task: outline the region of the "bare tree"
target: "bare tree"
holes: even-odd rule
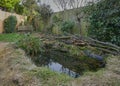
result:
[[[58,8],[58,9],[62,11],[63,9],[63,11],[67,9],[67,7],[69,0],[53,0],[53,1]]]
[[[84,15],[82,11],[80,9],[84,6],[89,2],[94,2],[97,0],[53,0],[55,4],[59,9],[60,10],[66,11],[64,10],[69,9],[73,9],[73,12],[75,16],[78,23],[79,23],[80,33],[82,36],[83,32],[82,34],[81,23],[81,19],[82,19]]]
[[[80,30],[80,33],[82,36],[83,32],[82,34],[81,21],[82,17],[83,19],[83,14],[80,10],[80,8],[84,6],[87,1],[88,0],[69,0],[69,4],[68,5],[70,9],[73,9],[73,11],[77,21],[78,21]]]
[[[73,9],[74,14],[76,18],[79,23],[80,27],[79,25],[80,29],[80,34],[82,34],[81,25],[80,26],[81,22],[81,18],[84,16],[80,13],[80,9],[79,8],[83,6],[85,5],[83,4],[85,4],[87,0],[53,0],[55,4],[59,9],[60,10],[65,11],[67,9]]]

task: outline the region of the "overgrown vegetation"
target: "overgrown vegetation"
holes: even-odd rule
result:
[[[60,26],[61,30],[61,31],[69,33],[72,33],[73,31],[73,30],[75,23],[71,21],[63,21]]]
[[[38,31],[40,31],[49,32],[48,28],[49,30],[48,26],[51,26],[49,25],[50,19],[50,18],[53,12],[51,8],[50,9],[50,5],[45,4],[41,4],[39,0],[25,0],[21,2],[23,3],[22,4],[24,7],[24,14],[28,16],[27,19],[27,23],[33,25],[33,26],[35,29],[33,30]]]
[[[35,34],[36,37],[33,36],[33,34],[24,34],[26,35],[14,33],[17,22],[17,20],[15,16],[9,16],[4,22],[4,27],[5,31],[4,32],[9,34],[0,34],[0,41],[7,42],[12,42],[16,43],[17,47],[23,49],[26,53],[32,57],[36,57],[30,60],[34,61],[36,66],[41,66],[41,64],[47,66],[53,62],[51,61],[57,62],[62,65],[63,69],[70,69],[70,71],[64,71],[70,73],[71,69],[74,72],[78,73],[81,75],[83,74],[82,78],[86,77],[88,77],[82,80],[84,81],[81,80],[81,76],[79,79],[76,79],[77,83],[80,81],[82,81],[78,86],[84,86],[82,85],[88,86],[89,84],[91,85],[95,85],[99,86],[103,85],[107,86],[112,85],[119,85],[119,72],[120,74],[119,67],[119,56],[113,56],[110,58],[106,58],[108,53],[110,54],[119,55],[120,48],[117,46],[116,45],[119,45],[120,47],[120,15],[119,17],[120,11],[120,0],[99,0],[99,2],[95,3],[90,3],[87,7],[83,7],[84,13],[80,12],[82,8],[79,9],[83,4],[85,0],[55,0],[58,2],[58,6],[63,7],[61,8],[65,11],[60,13],[58,17],[56,12],[51,21],[51,17],[53,13],[49,5],[43,4],[40,3],[41,0],[22,0],[20,5],[18,1],[17,3],[15,2],[19,0],[4,0],[0,2],[0,7],[7,9],[7,11],[13,10],[18,13],[21,14],[27,15],[27,20],[25,29],[31,27],[29,26],[34,26],[34,31],[41,31],[45,33],[43,34],[39,33]],[[34,80],[34,77],[40,80],[45,86],[71,86],[66,83],[71,79],[69,76],[51,71],[47,68],[43,67],[37,67],[33,68],[31,67],[27,67],[31,69],[24,72],[25,75],[28,75],[27,78],[32,79],[36,82],[36,79]],[[24,69],[26,62],[21,63],[24,58],[23,56],[19,56],[15,51],[14,53],[15,57],[13,62],[14,63],[16,68],[14,69],[12,64],[9,69],[16,71],[17,66],[16,65],[16,64],[20,65],[22,72],[26,67]],[[83,36],[82,25],[81,25],[84,19],[83,19],[85,16],[88,21],[88,36],[93,38],[94,39],[89,38],[89,39],[82,37]],[[62,15],[61,13],[65,13],[66,10],[68,6],[72,9],[74,9],[74,18],[69,17],[67,13]],[[58,29],[58,32],[60,32],[60,36],[51,34],[53,28]],[[79,30],[79,34],[81,35],[79,38],[77,35],[73,35],[74,28],[78,28]],[[99,71],[98,69],[102,68],[106,67],[104,71],[104,69]],[[10,79],[12,75],[8,73],[5,73],[9,75]],[[66,15],[67,17],[71,19],[64,19]],[[94,71],[94,75],[90,72],[88,71]],[[17,80],[16,80],[17,84],[21,82]],[[114,44],[117,44],[113,45],[109,43],[105,43],[110,42]],[[32,83],[30,80],[26,81],[27,82]],[[71,21],[75,18],[74,22]],[[5,66],[8,67],[9,63]],[[69,34],[63,34],[65,33],[71,33]],[[12,56],[11,55],[10,60],[6,61],[10,61]],[[76,4],[74,3],[79,2]],[[21,66],[23,63],[22,68]],[[22,78],[23,80],[23,77],[19,77]],[[17,55],[18,58],[16,58]],[[25,61],[27,61],[26,58]],[[14,72],[13,75],[15,75]],[[50,33],[49,35],[47,34]],[[96,39],[98,40],[93,40]],[[107,65],[106,63],[107,60]],[[83,73],[86,72],[88,73]],[[10,80],[13,81],[15,80]]]
[[[50,5],[42,4],[44,5],[42,5],[38,7],[38,11],[44,23],[47,23],[49,20],[53,12],[51,8],[50,9]]]
[[[119,17],[120,11],[120,1],[118,0],[102,0],[96,4],[92,4],[85,9],[88,15],[88,17],[87,17],[89,21],[87,21],[91,24],[90,25],[88,29],[88,32],[89,36],[95,39],[97,39],[101,41],[109,42],[113,43],[117,45],[120,45],[120,15]]]
[[[10,15],[9,17],[4,20],[4,32],[7,33],[11,33],[15,32],[17,21],[17,20],[16,16]]]
[[[20,2],[18,2],[17,4],[16,2],[14,9],[15,13],[22,15],[23,14],[25,10],[24,6],[20,4]]]
[[[16,4],[17,4],[21,1],[19,0],[0,0],[0,6],[3,10],[12,11],[14,10]]]
[[[26,35],[25,37],[21,39],[16,43],[17,47],[21,48],[26,51],[27,54],[33,56],[40,55],[41,52],[42,54],[43,48],[42,50],[43,45],[40,39],[38,38],[33,37],[29,35]]]

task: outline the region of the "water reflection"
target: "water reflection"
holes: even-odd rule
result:
[[[56,71],[62,73],[67,74],[72,77],[76,78],[80,76],[79,74],[67,68],[64,68],[63,65],[60,64],[56,62],[50,62],[52,63],[48,64],[48,66],[51,70]]]
[[[82,76],[83,71],[88,70],[97,70],[95,69],[99,67],[98,61],[97,63],[95,60],[86,58],[82,59],[71,56],[69,54],[58,52],[60,53],[56,52],[50,52],[48,53],[44,53],[44,55],[41,55],[35,59],[35,64],[38,66],[46,66],[52,70],[55,71],[62,73],[68,74],[70,76],[76,78],[80,76],[81,74]]]
[[[60,73],[68,74],[70,76],[75,78],[79,77],[82,73],[82,67],[81,62],[77,59],[69,56],[68,54],[68,57],[66,53],[62,53],[50,52],[51,53],[46,53],[43,55],[41,55],[35,59],[35,64],[38,66],[46,66],[51,69],[51,70],[56,71]]]

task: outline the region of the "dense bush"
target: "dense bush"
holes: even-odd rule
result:
[[[10,33],[15,32],[16,24],[17,24],[17,20],[16,16],[10,15],[12,16],[10,16],[4,20],[4,32],[6,33]]]
[[[14,10],[17,14],[21,14],[22,15],[23,14],[25,9],[24,6],[18,3],[16,3],[14,9]]]
[[[39,7],[38,8],[38,12],[40,15],[45,24],[49,21],[50,18],[53,13],[52,9],[51,9],[50,5],[43,4]]]
[[[65,21],[61,23],[60,27],[63,32],[72,33],[72,31],[74,27],[75,23],[70,21]]]
[[[120,14],[119,16],[120,12],[120,0],[102,0],[96,4],[91,4],[91,5],[87,7],[86,11],[88,15],[88,20],[89,18],[90,25],[88,29],[89,36],[90,36],[97,39],[101,41],[110,42],[115,44],[120,45]]]
[[[5,9],[6,11],[10,11],[14,10],[15,5],[18,3],[20,3],[20,0],[0,0],[0,7]]]
[[[20,39],[16,44],[17,44],[17,47],[21,48],[26,51],[26,53],[32,56],[34,56],[38,55],[43,51],[42,46],[43,45],[39,38],[36,38],[29,35],[26,35],[25,38]]]

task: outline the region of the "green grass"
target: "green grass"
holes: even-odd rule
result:
[[[24,35],[15,33],[11,33],[7,34],[0,34],[0,41],[5,42],[15,42],[19,40],[20,38],[24,37]]]
[[[64,74],[59,74],[61,73],[54,72],[46,67],[38,67],[25,73],[25,75],[28,74],[28,75],[33,77],[36,76],[37,78],[41,80],[43,85],[41,86],[69,86],[68,83],[69,85],[68,81],[69,82],[74,79]]]

